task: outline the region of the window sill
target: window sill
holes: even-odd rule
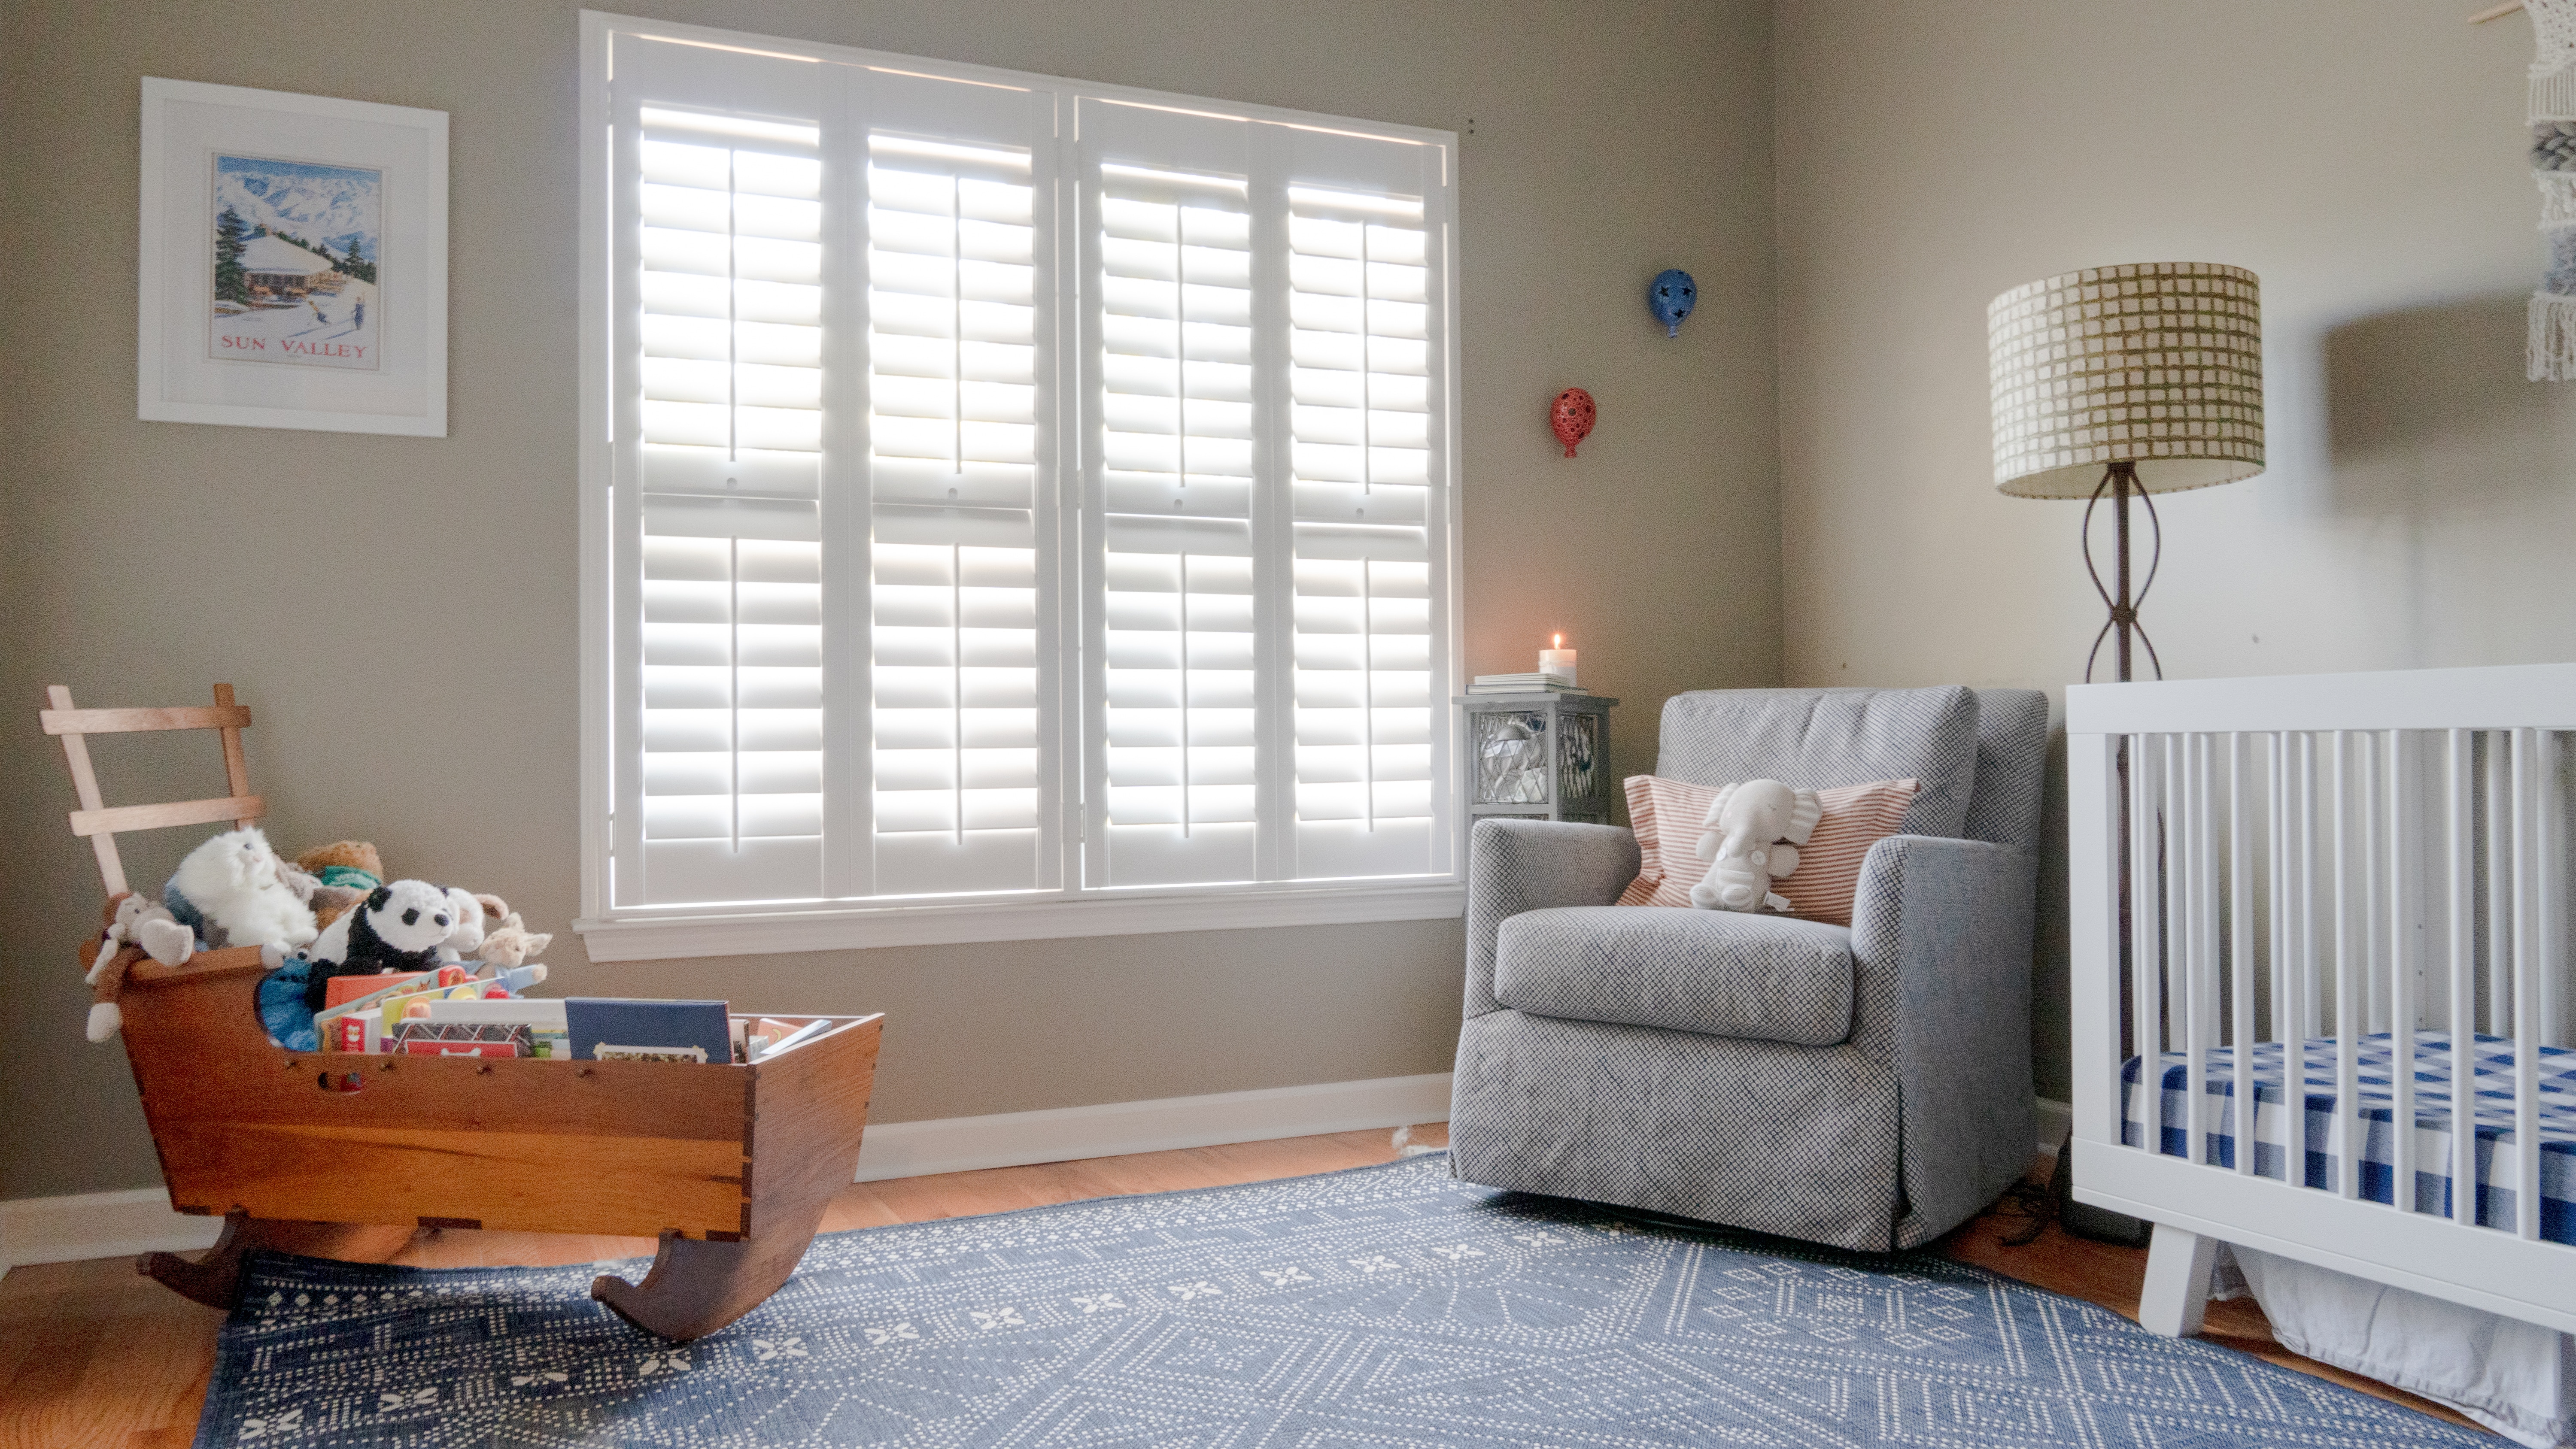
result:
[[[590,960],[606,962],[1193,931],[1460,918],[1467,892],[1462,882],[1433,880],[1420,883],[970,903],[719,914],[642,914],[574,922]]]

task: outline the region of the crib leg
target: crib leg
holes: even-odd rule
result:
[[[637,1327],[668,1340],[686,1342],[719,1331],[764,1301],[791,1276],[820,1223],[820,1203],[796,1223],[776,1225],[740,1240],[728,1242],[691,1240],[665,1230],[652,1268],[639,1285],[606,1274],[594,1279],[591,1295]]]
[[[2201,1332],[2220,1240],[2181,1230],[2160,1222],[2154,1228],[2146,1276],[2139,1307],[2139,1322],[2152,1332],[2171,1337],[2191,1336]]]

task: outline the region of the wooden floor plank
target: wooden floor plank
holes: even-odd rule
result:
[[[191,1442],[209,1379],[220,1316],[136,1276],[128,1259],[18,1267],[0,1278],[0,1449],[180,1449]],[[1373,1130],[854,1184],[837,1194],[825,1212],[825,1231],[933,1220],[1105,1196],[1187,1190],[1305,1175],[1392,1160],[1397,1154],[1388,1132]],[[1990,1216],[1966,1225],[1937,1247],[1955,1258],[2134,1317],[2146,1254],[2070,1237],[2052,1226],[2025,1248],[2001,1244],[2012,1223]],[[650,1239],[426,1229],[379,1251],[381,1259],[424,1268],[561,1264],[645,1255],[655,1247]],[[2211,1305],[2207,1336],[2213,1341],[2453,1422],[2466,1421],[2419,1398],[2291,1354],[2274,1341],[2258,1307],[2242,1300]],[[1411,1129],[1414,1142],[1445,1146],[1445,1122]]]

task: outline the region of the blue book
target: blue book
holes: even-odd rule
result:
[[[569,998],[565,1000],[566,1026],[574,1060],[672,1060],[724,1064],[732,1062],[727,1002],[720,1001],[585,998]]]

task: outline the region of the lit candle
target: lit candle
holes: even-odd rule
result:
[[[1577,686],[1577,651],[1563,648],[1563,635],[1559,633],[1553,636],[1554,647],[1540,651],[1539,672],[1551,676],[1568,687]]]

